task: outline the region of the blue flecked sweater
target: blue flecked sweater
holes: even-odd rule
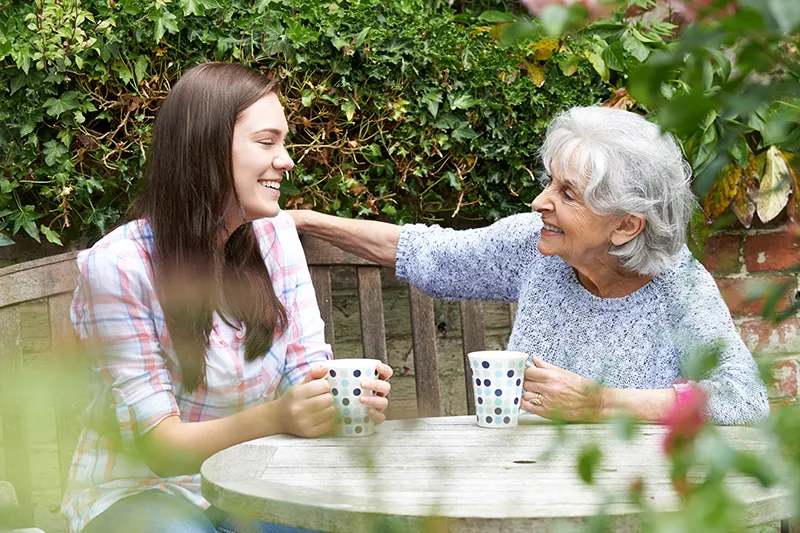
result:
[[[572,267],[559,257],[542,255],[537,248],[542,223],[538,213],[511,216],[483,229],[457,231],[436,226],[408,225],[402,229],[397,252],[397,276],[436,298],[518,302],[518,310],[507,349],[537,354],[544,360],[613,388],[666,389],[681,379],[687,361],[702,350],[718,346],[721,351],[719,366],[699,383],[709,394],[708,415],[719,424],[749,424],[764,418],[770,413],[765,389],[754,360],[738,334],[713,278],[685,247],[673,265],[637,291],[622,298],[598,298],[580,284]]]

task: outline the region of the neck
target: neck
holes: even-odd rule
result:
[[[624,268],[615,260],[612,264],[599,263],[590,268],[573,266],[580,283],[594,295],[603,298],[618,298],[630,295],[651,281],[654,276],[636,274]]]

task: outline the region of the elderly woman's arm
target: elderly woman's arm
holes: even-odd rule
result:
[[[603,387],[596,382],[570,371],[545,362],[534,356],[534,364],[530,364],[526,367],[522,408],[530,412],[548,418],[554,417],[577,421],[589,421],[605,419],[622,412],[626,413],[643,422],[661,422],[676,400],[676,392],[673,388],[644,390],[636,389],[623,389]]]
[[[382,222],[351,219],[328,215],[308,210],[294,210],[286,212],[294,219],[299,234],[305,234],[325,240],[344,250],[372,261],[383,266],[394,267],[398,243],[402,227],[396,225]]]
[[[346,219],[314,213],[292,211],[292,215],[298,226],[298,231],[326,240],[341,248],[386,266],[395,266],[398,278],[409,282],[428,295],[443,299],[461,299],[495,301],[516,301],[524,273],[541,255],[535,247],[542,221],[538,214],[524,214],[507,217],[487,227],[467,230],[456,230],[419,224],[400,227],[385,223]]]

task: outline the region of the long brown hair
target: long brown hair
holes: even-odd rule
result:
[[[206,385],[206,351],[213,326],[213,310],[223,311],[243,325],[247,332],[245,344],[246,360],[251,361],[267,352],[276,337],[287,325],[286,311],[276,296],[251,223],[238,227],[222,247],[221,240],[226,234],[225,215],[229,209],[240,209],[234,186],[232,170],[232,147],[234,127],[239,114],[262,97],[277,90],[277,84],[257,71],[241,65],[209,62],[197,65],[186,71],[162,104],[155,122],[143,192],[134,205],[133,216],[148,219],[154,238],[153,266],[157,291],[180,367],[184,388],[190,392]]]

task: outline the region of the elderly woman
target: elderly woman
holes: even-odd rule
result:
[[[753,358],[738,335],[725,304],[711,276],[685,247],[685,231],[694,206],[689,169],[675,140],[635,113],[605,108],[573,108],[556,117],[549,127],[541,151],[545,188],[532,204],[533,213],[511,216],[482,229],[461,231],[416,225],[400,227],[385,223],[342,219],[306,211],[291,212],[300,231],[331,241],[339,246],[381,264],[396,267],[397,276],[437,298],[520,302],[508,348],[537,355],[526,374],[523,408],[538,415],[579,420],[594,420],[624,409],[643,421],[657,421],[694,386],[683,373],[688,360],[705,350],[719,350],[719,365],[696,384],[708,395],[707,415],[720,425],[753,423],[769,414],[766,393]]]

